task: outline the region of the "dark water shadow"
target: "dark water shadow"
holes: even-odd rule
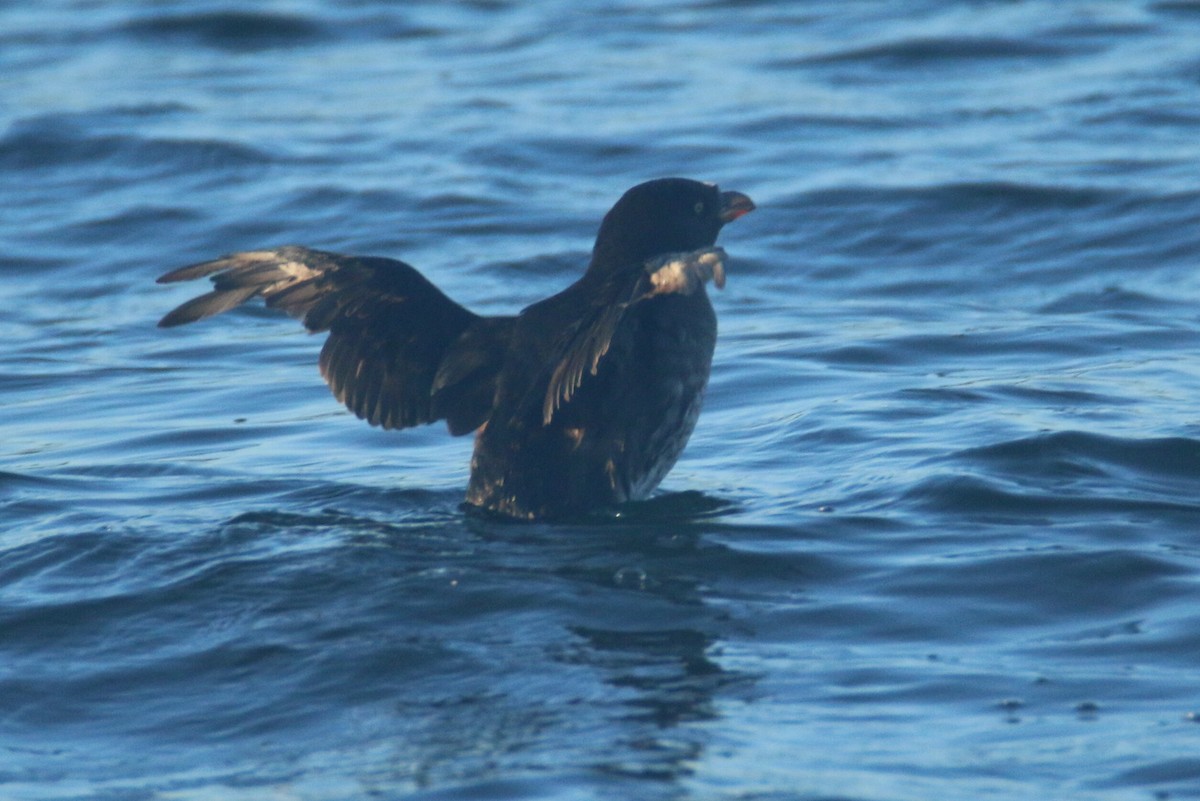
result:
[[[709,495],[699,491],[691,490],[660,494],[649,499],[536,521],[534,525],[548,523],[565,526],[615,526],[698,522],[737,513],[740,509],[735,502]],[[529,525],[530,521],[516,520],[465,503],[460,506],[467,518],[502,524]]]
[[[432,788],[451,774],[475,784],[511,774],[513,764],[545,763],[580,771],[595,781],[645,781],[661,789],[686,778],[711,744],[711,725],[720,719],[721,697],[746,693],[758,677],[723,667],[719,652],[733,625],[727,613],[706,601],[706,585],[722,571],[728,547],[708,539],[714,520],[732,514],[734,504],[696,492],[674,493],[563,523],[515,524],[448,508],[443,494],[421,499],[402,494],[403,520],[390,519],[376,497],[357,508],[358,493],[349,491],[328,506],[310,511],[279,509],[246,511],[224,522],[226,532],[269,539],[319,538],[370,547],[380,575],[442,572],[464,592],[431,611],[440,588],[430,580],[373,580],[369,571],[359,577],[362,593],[387,593],[391,631],[366,636],[418,638],[436,647],[437,657],[402,685],[393,677],[381,677],[378,692],[394,692],[400,716],[395,720],[395,782],[411,781],[418,769]],[[449,655],[494,640],[487,661],[469,669],[457,663],[437,664]],[[547,687],[541,685],[553,676],[572,677]],[[367,620],[348,626],[384,625]],[[579,735],[582,720],[591,734]],[[504,720],[503,728],[484,722]],[[372,653],[357,658],[378,661]]]

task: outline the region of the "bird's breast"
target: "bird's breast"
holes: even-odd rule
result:
[[[649,301],[632,319],[630,334],[630,361],[635,366],[622,391],[613,397],[613,403],[625,408],[625,413],[616,416],[623,426],[623,449],[613,474],[617,485],[614,489],[625,500],[643,498],[659,484],[676,462],[696,425],[709,376],[716,338],[716,318],[706,295],[701,292],[690,296],[670,295]]]
[[[695,426],[709,375],[716,337],[716,316],[703,290],[691,295],[663,295],[635,304],[626,311],[595,374],[587,373],[570,399],[555,411],[549,423],[543,422],[540,405],[516,416],[495,415],[477,439],[467,501],[515,517],[540,517],[645,498],[663,479],[679,457]]]

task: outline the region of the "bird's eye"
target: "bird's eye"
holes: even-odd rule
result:
[[[703,214],[705,210],[705,203],[701,201],[695,204],[694,209],[695,215],[699,216]]]

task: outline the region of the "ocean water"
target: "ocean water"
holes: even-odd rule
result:
[[[1200,798],[1200,2],[575,2],[72,2],[0,3],[0,472],[0,799],[682,799],[869,801]],[[471,443],[434,426],[397,433],[366,427],[332,400],[314,368],[320,340],[259,307],[169,332],[154,323],[197,288],[153,284],[165,270],[234,250],[286,244],[403,258],[473,311],[508,314],[569,284],[582,269],[600,216],[627,186],[661,175],[686,175],[750,193],[760,209],[725,230],[729,284],[713,297],[722,329],[705,411],[690,446],[654,501],[579,525],[507,525],[476,519],[460,509]]]

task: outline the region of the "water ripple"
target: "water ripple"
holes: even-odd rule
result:
[[[294,797],[786,797],[1023,799],[1193,794],[1200,441],[1196,255],[1200,253],[1195,4],[945,3],[890,4],[417,2],[222,6],[218,4],[0,4],[0,207],[2,454],[0,466],[0,796],[33,798]],[[688,450],[655,499],[566,524],[506,525],[461,508],[472,443],[433,426],[386,434],[362,425],[328,396],[315,367],[320,341],[258,306],[167,335],[154,322],[185,295],[152,282],[164,270],[227,251],[289,243],[409,260],[472,310],[511,314],[580,274],[604,209],[635,181],[682,173],[750,192],[760,209],[721,234],[731,258],[729,287],[712,295],[722,329],[704,413]]]
[[[92,134],[63,123],[60,119],[50,117],[21,120],[10,128],[0,140],[0,166],[15,170],[34,172],[106,164],[112,167],[144,173],[153,173],[169,170],[191,172],[270,164],[276,157],[260,149],[223,140],[148,138],[136,135]]]
[[[956,36],[951,38],[913,37],[814,55],[792,60],[775,61],[770,65],[776,68],[845,63],[877,64],[886,68],[917,68],[934,64],[940,67],[950,64],[960,65],[981,62],[991,63],[1000,60],[1025,60],[1030,61],[1065,57],[1087,51],[1077,46],[1072,48],[1034,40],[997,37],[972,36]]]
[[[173,14],[159,14],[130,21],[123,26],[123,31],[140,38],[175,45],[185,42],[192,42],[232,51],[246,51],[303,46],[317,42],[329,35],[327,27],[313,17],[287,13],[243,11],[205,11],[193,13]]]

